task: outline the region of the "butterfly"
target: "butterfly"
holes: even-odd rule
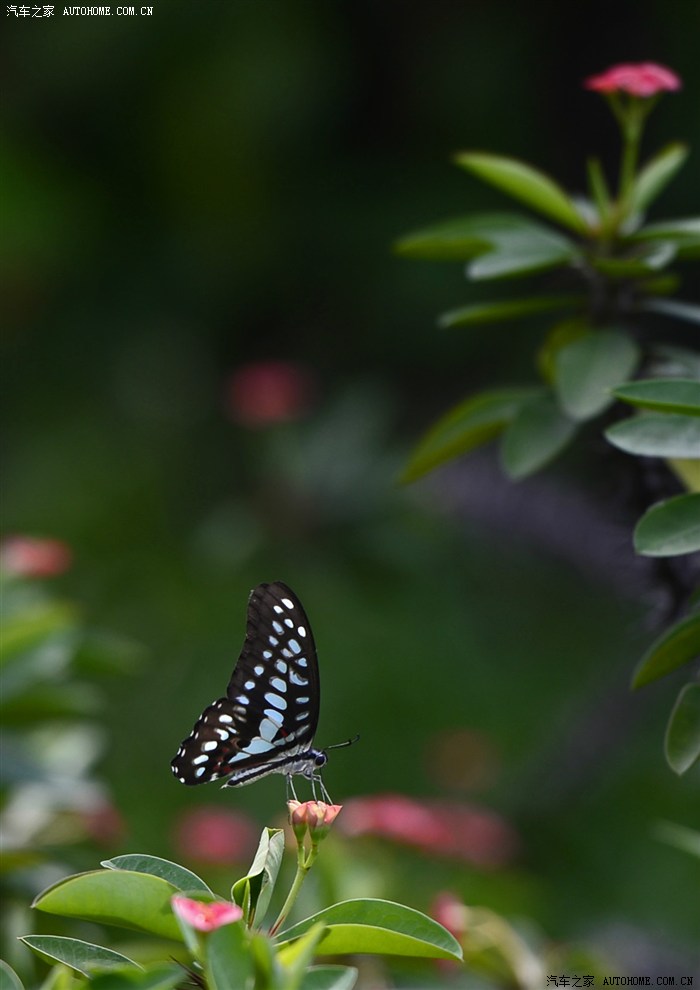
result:
[[[246,785],[271,773],[286,775],[288,791],[296,798],[292,777],[299,774],[310,780],[315,798],[317,782],[325,802],[332,803],[319,773],[327,761],[327,751],[312,748],[319,716],[320,690],[317,656],[310,625],[300,601],[287,585],[279,581],[270,584],[262,583],[251,592],[248,602],[246,635],[242,650],[229,682],[226,694],[205,708],[188,737],[183,741],[171,763],[172,772],[181,783],[191,786],[227,777],[224,786]],[[356,740],[349,740],[328,749],[345,746]]]

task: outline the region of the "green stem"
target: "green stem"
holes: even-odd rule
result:
[[[316,857],[318,848],[317,845],[313,845],[307,857],[303,844],[298,845],[297,862],[297,871],[293,882],[283,906],[276,920],[270,929],[269,934],[274,935],[279,929],[291,910],[303,883]]]

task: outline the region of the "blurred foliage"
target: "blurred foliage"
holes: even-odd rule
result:
[[[319,646],[324,695],[318,745],[362,734],[359,745],[334,755],[325,779],[335,800],[376,790],[474,799],[501,812],[521,835],[517,863],[490,873],[401,849],[382,839],[328,840],[343,863],[342,882],[364,896],[389,896],[426,910],[439,889],[557,938],[601,945],[620,968],[633,965],[640,940],[663,962],[687,959],[698,933],[685,907],[696,891],[688,858],[655,836],[658,820],[693,825],[689,785],[669,776],[656,746],[676,687],[671,678],[630,697],[626,675],[647,638],[645,589],[617,560],[618,538],[581,521],[564,497],[550,513],[552,491],[567,493],[563,468],[534,492],[548,531],[565,534],[559,545],[532,543],[518,491],[473,474],[469,491],[496,515],[463,511],[447,480],[402,494],[392,484],[412,436],[447,404],[495,377],[502,383],[534,377],[530,354],[548,315],[533,314],[516,339],[496,326],[486,342],[465,332],[425,334],[446,302],[464,303],[460,266],[408,265],[388,249],[397,232],[455,211],[498,209],[499,196],[465,180],[447,159],[459,147],[479,146],[537,161],[570,189],[581,189],[593,132],[605,166],[616,150],[616,132],[579,81],[615,60],[653,57],[678,71],[686,89],[650,122],[649,140],[659,146],[679,135],[700,148],[695,4],[681,0],[670,17],[652,0],[590,4],[572,31],[571,10],[558,3],[411,4],[308,0],[258,4],[240,0],[156,0],[154,18],[5,19],[2,175],[6,191],[3,230],[5,486],[2,523],[9,531],[56,536],[73,547],[75,566],[59,580],[61,593],[97,625],[147,644],[152,659],[137,676],[113,681],[101,720],[110,741],[97,766],[125,820],[129,848],[169,856],[183,815],[202,803],[248,811],[262,826],[283,815],[282,785],[275,778],[238,793],[182,789],[168,771],[169,760],[198,713],[225,685],[243,634],[245,596],[258,581],[284,579],[303,596]],[[248,362],[297,361],[315,383],[314,399],[298,420],[253,429],[230,415],[230,377]],[[685,214],[696,188],[693,158],[661,200],[666,215]],[[597,541],[608,551],[590,566]],[[590,486],[616,483],[603,472]]]

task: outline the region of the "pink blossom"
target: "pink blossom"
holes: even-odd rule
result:
[[[182,920],[198,931],[209,932],[223,926],[240,920],[244,913],[238,905],[220,901],[202,902],[191,899],[181,895],[176,895],[171,898],[171,903],[174,911]]]
[[[203,806],[194,810],[185,812],[177,823],[173,841],[179,853],[185,856],[194,858],[204,863],[222,864],[226,865],[246,858],[254,848],[257,836],[257,828],[249,818],[242,813],[232,810]]]
[[[227,385],[226,406],[232,419],[244,426],[257,428],[298,419],[307,411],[311,402],[313,387],[312,378],[309,370],[294,362],[278,361],[268,361],[242,365],[231,375]]]
[[[121,841],[124,837],[126,830],[126,824],[119,811],[113,804],[106,800],[81,813],[81,818],[83,826],[89,838],[102,846],[109,847]]]
[[[414,847],[426,853],[445,856],[486,868],[501,866],[512,858],[517,848],[517,838],[513,829],[495,812],[463,803],[435,801],[421,801],[401,795],[388,794],[356,799],[347,802],[341,829],[348,835],[375,835]]]
[[[42,538],[20,535],[6,537],[0,547],[0,565],[10,574],[20,577],[40,578],[57,576],[65,572],[71,564],[72,554],[70,547],[62,541],[56,539]]]
[[[606,93],[624,92],[637,97],[650,97],[662,91],[674,91],[680,89],[682,84],[680,78],[671,70],[655,63],[648,62],[635,64],[626,63],[614,66],[602,73],[585,79],[584,86],[588,89]]]
[[[313,842],[325,837],[330,827],[342,809],[343,805],[330,805],[320,801],[310,801],[302,803],[295,800],[289,800],[288,805],[291,823],[298,840],[302,840],[307,828]]]

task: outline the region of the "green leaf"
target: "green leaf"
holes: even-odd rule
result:
[[[635,528],[634,537],[635,552],[647,556],[675,556],[694,552],[700,549],[700,493],[689,493],[672,497],[651,507],[642,517]]]
[[[127,854],[103,861],[101,865],[107,869],[116,870],[123,870],[160,877],[168,882],[180,892],[205,894],[214,898],[213,893],[205,882],[195,874],[180,865],[161,858],[146,854]]]
[[[595,330],[581,335],[569,344],[560,348],[554,356],[554,385],[561,405],[568,415],[577,420],[586,420],[600,413],[615,400],[609,389],[631,375],[639,362],[640,352],[635,342],[625,334],[614,330]]]
[[[684,664],[697,659],[700,655],[700,613],[688,617],[664,632],[652,645],[640,662],[635,672],[632,683],[634,689],[641,687],[675,670]]]
[[[206,939],[206,959],[205,968],[207,975],[207,986],[212,990],[246,990],[253,987],[253,963],[242,924],[227,924],[213,931]]]
[[[354,967],[335,965],[310,967],[304,975],[299,990],[352,990],[357,980],[358,970]]]
[[[690,854],[700,859],[700,832],[694,829],[668,821],[660,821],[654,825],[653,833],[656,838],[674,847]]]
[[[489,441],[499,434],[513,417],[523,402],[542,393],[542,390],[520,388],[483,392],[471,397],[452,409],[442,417],[428,430],[415,449],[400,479],[403,483],[412,482],[439,466]]]
[[[648,225],[636,232],[627,239],[632,240],[672,240],[676,246],[678,260],[692,259],[700,257],[700,218],[694,217],[660,222]]]
[[[165,964],[160,963],[149,967],[141,972],[130,969],[108,971],[92,977],[90,984],[92,990],[170,990],[183,983],[185,975],[181,967],[169,963]]]
[[[696,459],[700,457],[700,418],[676,414],[662,414],[648,413],[625,420],[605,430],[605,437],[615,446],[628,453],[643,456],[652,456],[668,458],[685,458]]]
[[[450,933],[435,921],[418,911],[393,902],[371,899],[356,899],[339,903],[317,913],[282,933],[281,937],[285,942],[303,935],[315,924],[322,922],[328,927],[318,945],[318,952],[325,955],[367,953],[451,959],[462,960],[461,946]]]
[[[696,324],[700,324],[700,306],[679,300],[667,299],[659,299],[654,298],[643,300],[640,304],[640,308],[646,311],[655,312],[687,321]]]
[[[468,267],[468,275],[474,279],[521,276],[545,269],[568,264],[580,257],[579,249],[567,238],[550,228],[518,214],[495,213],[491,214],[476,214],[447,221],[413,233],[398,242],[395,249],[402,255],[414,258],[461,260],[477,259]]]
[[[650,409],[660,412],[672,412],[700,416],[700,381],[689,379],[666,379],[657,378],[634,381],[619,386],[612,391],[615,397],[634,406]]]
[[[0,958],[0,990],[24,990],[24,987],[19,977],[8,963]],[[319,986],[318,990],[322,990]]]
[[[284,851],[284,833],[282,829],[264,828],[253,862],[247,875],[237,881],[232,887],[232,899],[243,909],[247,925],[252,926],[256,916],[262,921],[269,905],[279,871]]]
[[[676,142],[668,145],[659,152],[642,167],[635,180],[631,190],[630,205],[632,212],[642,212],[655,199],[683,165],[688,155],[689,149],[685,145]]]
[[[30,935],[19,938],[22,942],[44,959],[53,962],[59,962],[88,977],[111,966],[129,966],[141,971],[141,967],[137,963],[120,953],[110,949],[74,938],[44,935]]]
[[[677,774],[682,775],[700,759],[700,684],[686,684],[682,689],[670,717],[665,740],[665,750],[668,763]]]
[[[563,415],[553,400],[549,396],[529,400],[523,404],[504,432],[501,444],[501,462],[506,473],[515,481],[532,474],[553,459],[570,442],[576,431],[576,424]]]
[[[559,296],[533,297],[524,299],[486,302],[473,304],[450,311],[441,315],[438,321],[439,326],[446,328],[496,322],[518,318],[580,304],[584,300],[581,296],[561,295]]]
[[[590,194],[592,199],[595,204],[598,216],[601,224],[605,225],[610,217],[611,211],[611,197],[606,179],[599,159],[590,157],[587,161],[587,171]]]
[[[13,656],[35,645],[53,634],[64,631],[74,626],[77,618],[75,610],[71,606],[61,603],[38,603],[11,616],[6,615],[2,624],[2,635],[0,639],[0,664]]]
[[[58,882],[37,896],[32,906],[44,912],[108,924],[150,933],[180,941],[182,937],[178,923],[171,910],[170,899],[179,889],[159,877],[128,871],[105,870],[79,874]]]
[[[277,959],[286,969],[286,976],[283,982],[286,990],[297,990],[301,984],[304,974],[313,959],[319,944],[326,930],[326,926],[322,922],[314,925],[299,938],[285,945],[279,949]]]
[[[609,257],[605,256],[593,255],[589,258],[589,262],[594,269],[612,278],[624,279],[629,278],[641,277],[655,273],[669,264],[676,257],[677,249],[674,242],[657,240],[634,248],[633,252],[626,255]]]
[[[587,226],[568,195],[551,177],[526,163],[512,158],[485,153],[467,152],[454,155],[454,162],[540,213],[580,234],[587,234]]]

